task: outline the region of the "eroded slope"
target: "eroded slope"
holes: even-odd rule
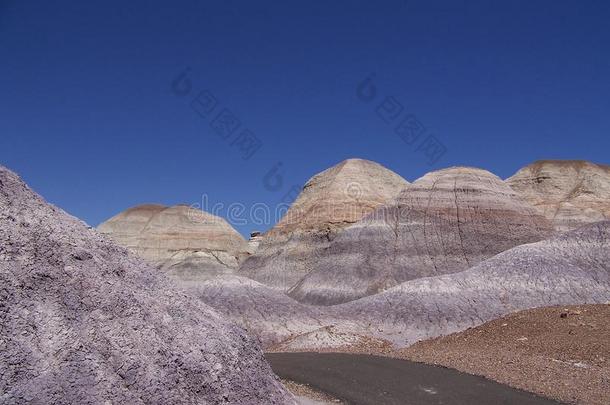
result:
[[[558,231],[566,231],[574,229],[587,223],[595,222],[610,218],[610,166],[583,161],[557,160],[547,160],[536,162],[521,169],[506,181],[512,188],[550,220]]]
[[[354,223],[381,205],[395,198],[408,183],[400,176],[378,164],[370,161],[358,159],[349,159],[312,177],[305,185],[301,193],[282,219],[268,232],[264,235],[256,252],[244,262],[240,269],[241,274],[281,291],[287,291],[314,268],[317,259],[322,255],[332,239],[344,228]]]
[[[326,305],[339,303],[378,293],[408,280],[457,272],[467,269],[494,255],[518,245],[541,240],[551,233],[550,223],[530,206],[515,195],[514,191],[495,175],[480,169],[456,167],[429,173],[404,189],[399,198],[393,203],[378,209],[344,231],[316,258],[314,270],[288,292],[291,296],[302,302]]]
[[[43,403],[106,404],[110,403],[141,404],[231,403],[274,404],[293,403],[293,398],[282,388],[266,363],[256,341],[245,334],[242,329],[224,320],[208,306],[175,290],[171,282],[158,271],[69,215],[45,202],[11,172],[0,166],[0,402],[8,404]]]

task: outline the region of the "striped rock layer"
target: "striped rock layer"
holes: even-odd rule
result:
[[[497,255],[467,270],[457,273],[408,281],[379,294],[367,297],[331,308],[337,318],[346,317],[360,326],[352,324],[346,328],[371,336],[386,339],[401,347],[408,346],[420,340],[439,336],[467,329],[516,311],[545,306],[605,303],[610,301],[610,220],[586,225],[576,230],[539,242],[518,246]]]
[[[516,193],[495,175],[480,169],[456,167],[428,173],[405,189],[396,201],[373,212],[357,223],[345,229],[317,259],[315,268],[289,291],[289,295],[300,301],[313,304],[331,305],[378,293],[408,280],[458,272],[469,268],[494,255],[518,245],[538,241],[552,233],[549,222],[527,203],[517,197]]]
[[[571,230],[588,223],[610,219],[610,166],[581,161],[546,160],[536,162],[523,168],[507,180],[508,184],[520,195],[534,206],[553,223],[556,230],[561,232]]]
[[[98,226],[98,230],[119,244],[129,249],[154,265],[164,270],[177,279],[186,282],[192,282],[219,274],[232,273],[237,269],[240,260],[247,254],[248,245],[241,235],[222,218],[185,205],[167,207],[160,205],[140,205],[122,212]]]
[[[331,240],[344,228],[358,221],[365,215],[395,198],[408,183],[402,177],[378,164],[370,161],[358,159],[349,159],[314,176],[306,183],[301,193],[283,217],[262,239],[255,254],[249,257],[240,268],[240,274],[248,277],[281,291],[287,291],[314,268],[317,259],[327,248]]]

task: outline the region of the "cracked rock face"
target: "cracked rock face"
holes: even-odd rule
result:
[[[480,169],[457,167],[428,173],[407,187],[395,202],[380,208],[346,229],[332,241],[316,262],[315,268],[289,291],[289,295],[302,302],[320,305],[332,305],[378,293],[408,280],[457,272],[467,269],[494,255],[518,245],[538,241],[548,236],[552,231],[549,222],[532,207],[517,197],[514,191],[495,175]]]
[[[536,162],[520,170],[506,181],[519,194],[533,205],[554,224],[555,229],[562,232],[574,229],[584,224],[599,221],[610,218],[610,166],[581,161],[548,160]]]
[[[128,209],[99,225],[98,230],[142,257],[180,281],[189,282],[207,278],[219,274],[232,273],[238,266],[240,261],[247,254],[248,245],[241,235],[222,218],[184,205],[168,207],[160,205],[142,205]]]
[[[241,328],[227,322],[207,305],[176,290],[170,280],[153,267],[64,212],[48,204],[25,185],[14,173],[0,167],[0,402],[6,404],[214,404],[225,403],[280,404],[293,403],[293,398],[282,387],[272,373],[255,341],[246,335]]]
[[[576,230],[540,242],[519,246],[497,255],[463,272],[408,281],[385,292],[331,308],[337,317],[347,317],[358,322],[360,326],[350,326],[346,330],[357,330],[361,333],[390,340],[399,347],[405,347],[419,340],[435,337],[463,330],[516,311],[543,306],[610,302],[610,220],[583,226]]]
[[[293,286],[314,267],[317,257],[327,248],[330,241],[344,228],[354,223],[381,205],[395,198],[408,183],[402,177],[378,164],[370,161],[358,159],[349,159],[314,176],[305,185],[301,193],[282,219],[263,237],[255,254],[249,257],[240,268],[241,274],[281,291],[286,291]]]

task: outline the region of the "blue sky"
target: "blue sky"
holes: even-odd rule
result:
[[[608,2],[542,1],[309,1],[189,1],[181,2],[121,1],[53,2],[0,1],[0,163],[14,170],[49,201],[94,225],[130,206],[145,202],[197,204],[205,193],[210,205],[235,203],[276,205],[292,185],[302,185],[310,176],[351,156],[375,160],[411,181],[432,170],[455,165],[477,166],[506,177],[533,160],[550,158],[581,159],[607,163],[610,140],[610,6]],[[226,140],[215,130],[212,121],[226,108],[241,125]],[[202,118],[189,104],[204,90],[215,99],[214,110]],[[417,139],[408,145],[395,131],[405,116],[417,123]],[[245,129],[263,145],[247,160],[240,147]],[[359,84],[372,73],[376,97],[367,103],[358,93]],[[420,146],[431,138],[446,151],[433,164]],[[189,94],[180,96],[173,90],[172,81],[188,67]],[[280,161],[282,187],[265,186],[264,177]],[[260,226],[246,223],[235,226],[244,234]]]

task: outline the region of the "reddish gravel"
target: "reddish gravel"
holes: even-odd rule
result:
[[[469,373],[483,376],[511,386],[569,403],[605,405],[610,404],[610,305],[557,306],[523,311],[484,324],[478,327],[443,337],[420,342],[401,351],[400,356],[410,360],[445,366]]]

